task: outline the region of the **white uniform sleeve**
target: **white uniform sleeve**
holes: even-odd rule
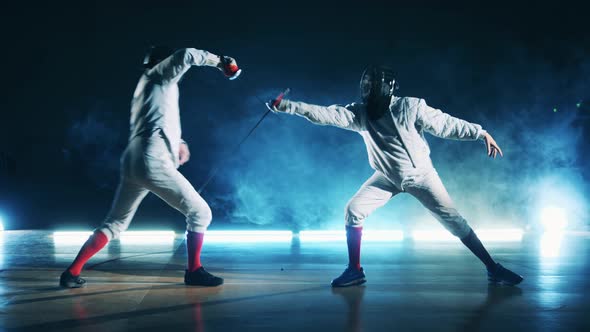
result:
[[[219,63],[219,58],[218,56],[207,51],[194,49],[195,48],[187,48],[178,50],[173,54],[159,63],[147,72],[149,77],[157,79],[164,83],[169,83],[178,82],[184,73],[192,66],[217,66]]]
[[[359,108],[357,104],[351,104],[346,106],[336,105],[327,106],[327,107],[309,104],[301,102],[297,102],[286,100],[282,100],[276,110],[290,114],[295,114],[303,117],[315,124],[320,125],[329,125],[353,131],[362,131],[362,117],[363,113]]]
[[[435,136],[446,139],[467,140],[473,140],[482,139],[484,134],[486,133],[479,124],[475,124],[458,118],[453,117],[437,109],[428,106],[424,100],[420,99],[418,105],[416,121],[418,126],[427,132]]]

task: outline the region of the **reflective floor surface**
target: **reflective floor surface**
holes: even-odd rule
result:
[[[361,258],[369,281],[363,286],[333,290],[328,282],[341,273],[346,264],[346,248],[343,242],[305,243],[298,240],[276,243],[205,243],[202,260],[208,270],[225,278],[225,285],[214,288],[185,287],[182,280],[186,258],[185,245],[181,235],[167,242],[139,243],[113,242],[89,262],[83,275],[88,281],[87,288],[70,290],[58,288],[59,275],[75,256],[81,244],[55,240],[49,231],[7,231],[0,235],[0,331],[11,331],[323,331],[590,331],[589,263],[590,237],[583,234],[552,237],[527,235],[519,242],[489,242],[488,248],[497,261],[523,275],[526,280],[518,287],[489,286],[483,266],[458,241],[444,243],[403,241],[387,243],[366,241],[363,245]]]

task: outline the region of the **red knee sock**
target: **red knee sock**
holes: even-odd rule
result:
[[[103,232],[99,231],[95,231],[93,235],[87,240],[80,250],[77,256],[73,262],[68,269],[72,275],[76,276],[80,275],[83,267],[88,260],[105,246],[109,241],[107,237]]]
[[[200,255],[204,237],[204,233],[195,232],[187,231],[187,241],[186,241],[188,257],[188,271],[192,272],[196,270],[201,267]]]
[[[349,260],[349,266],[360,270],[361,266],[360,265],[360,252],[362,232],[362,227],[354,227],[346,226],[346,231],[347,241]]]

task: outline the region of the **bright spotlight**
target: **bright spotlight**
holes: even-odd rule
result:
[[[1,216],[0,217],[0,231],[3,231],[4,229],[3,222],[4,224],[4,222]]]
[[[559,232],[564,230],[567,226],[567,218],[565,210],[554,206],[550,206],[542,209],[541,211],[540,220],[543,227],[546,232]]]
[[[542,258],[552,258],[559,257],[562,244],[563,240],[563,232],[545,232],[542,236],[540,240],[540,253]]]

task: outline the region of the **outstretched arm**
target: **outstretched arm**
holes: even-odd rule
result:
[[[435,136],[446,139],[467,140],[474,140],[483,139],[484,135],[486,132],[481,126],[452,116],[429,106],[421,99],[418,104],[416,124],[426,131]]]
[[[419,101],[416,120],[417,125],[421,127],[426,131],[435,136],[448,139],[467,140],[476,140],[483,139],[486,144],[488,156],[495,158],[498,152],[503,157],[503,153],[491,135],[482,129],[481,125],[472,123],[449,115],[438,109],[433,108],[427,105],[423,99]]]
[[[358,104],[352,104],[345,106],[335,105],[327,106],[327,107],[292,101],[283,99],[276,107],[270,107],[273,112],[282,112],[290,114],[295,114],[303,117],[315,124],[322,125],[330,125],[345,129],[356,131],[362,131],[362,119],[363,113]]]

